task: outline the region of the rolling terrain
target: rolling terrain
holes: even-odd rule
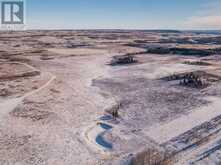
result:
[[[70,31],[40,31],[0,32],[0,164],[45,165],[71,165],[75,164],[88,165],[125,165],[129,164],[142,165],[160,164],[164,165],[199,164],[221,164],[221,33],[217,31],[205,31],[145,30],[141,31],[131,30],[86,30]]]

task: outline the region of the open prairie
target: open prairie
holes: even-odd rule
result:
[[[142,165],[148,165],[217,164],[221,164],[221,32],[173,31],[100,30],[58,31],[33,31],[18,32],[0,32],[0,164],[6,165],[77,165],[125,165],[129,164]]]

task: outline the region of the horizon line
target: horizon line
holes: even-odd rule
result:
[[[51,31],[49,30],[59,31],[63,30],[68,31],[77,30],[75,31],[84,30],[89,30],[87,31],[94,30],[111,30],[128,31],[221,31],[221,29],[175,29],[171,28],[171,29],[164,28],[148,29],[149,28],[145,29],[139,29],[133,28],[135,29],[129,28],[53,28],[55,29],[51,28],[28,28],[23,31],[26,31],[40,30],[43,31]]]

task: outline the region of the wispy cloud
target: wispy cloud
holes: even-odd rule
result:
[[[187,27],[197,29],[221,29],[221,15],[212,15],[208,16],[195,16],[188,19],[185,23]]]
[[[186,26],[184,27],[195,29],[221,29],[221,2],[219,1],[213,0],[215,1],[212,1],[202,5],[199,11],[196,12],[194,16],[187,18],[184,24]]]

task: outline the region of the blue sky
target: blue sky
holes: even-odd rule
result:
[[[26,0],[27,16],[27,22],[28,28],[47,29],[221,29],[221,4],[220,0],[45,0],[41,1],[37,0]]]

